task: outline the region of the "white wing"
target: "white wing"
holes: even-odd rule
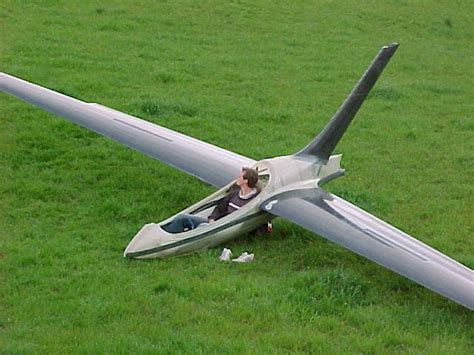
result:
[[[10,94],[58,115],[102,135],[106,136],[183,171],[217,187],[225,186],[238,175],[242,166],[252,166],[256,161],[240,155],[165,128],[121,112],[93,103],[86,103],[6,74],[0,72],[0,90]]]
[[[470,269],[359,208],[340,198],[321,189],[305,189],[289,191],[272,197],[262,203],[260,207],[267,212],[287,219],[381,265],[406,277],[468,308],[474,310],[474,272]]]

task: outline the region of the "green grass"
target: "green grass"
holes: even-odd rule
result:
[[[271,2],[267,1],[199,2],[190,1],[84,2],[43,1],[29,2],[5,0],[0,5],[0,70],[89,102],[98,102],[256,159],[293,153],[303,147],[327,122],[381,46],[393,40],[402,44],[338,148],[348,175],[330,184],[327,188],[474,269],[473,211],[474,145],[472,68],[473,48],[472,2],[467,1]],[[213,189],[188,176],[2,93],[0,97],[0,348],[1,353],[118,352],[254,352],[471,353],[474,345],[474,317],[467,309],[283,220],[276,220],[274,234],[259,238],[244,236],[227,245],[237,254],[247,250],[256,253],[256,262],[248,265],[218,264],[219,249],[167,260],[136,261],[121,258],[124,247],[143,224],[163,219],[209,194]]]

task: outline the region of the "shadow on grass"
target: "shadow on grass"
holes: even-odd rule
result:
[[[375,88],[369,95],[368,99],[379,99],[389,101],[397,101],[402,98],[403,98],[404,95],[402,91],[396,88],[389,86],[383,86],[379,88]]]
[[[132,104],[133,111],[139,114],[142,114],[153,117],[168,117],[177,115],[179,116],[192,117],[196,115],[198,111],[197,108],[190,104],[175,101],[173,102],[156,99],[143,99]]]

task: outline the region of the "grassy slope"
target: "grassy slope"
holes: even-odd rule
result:
[[[347,174],[328,188],[473,268],[473,166],[472,9],[470,2],[345,2],[306,2],[296,5],[274,2],[165,2],[141,1],[134,5],[123,3],[40,1],[36,5],[6,0],[0,6],[0,70],[88,101],[101,103],[257,159],[291,153],[305,145],[333,113],[381,45],[396,39],[402,45],[339,147]],[[243,237],[229,245],[237,253],[251,249],[258,260],[250,265],[222,265],[217,262],[218,249],[191,256],[161,261],[131,261],[120,258],[123,248],[142,224],[162,219],[213,191],[190,177],[3,94],[0,98],[0,345],[1,351],[190,351],[320,351],[395,352],[399,351],[466,352],[473,348],[473,317],[467,310],[423,288],[287,222],[277,221],[274,235],[262,238]]]

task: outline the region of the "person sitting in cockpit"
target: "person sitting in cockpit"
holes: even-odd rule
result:
[[[203,224],[211,223],[241,208],[251,200],[258,194],[256,187],[258,180],[258,172],[254,169],[244,167],[236,180],[235,184],[227,195],[221,199],[211,214],[206,220],[206,218],[189,214],[180,214],[168,225],[164,229],[170,233],[178,233],[193,229]]]

